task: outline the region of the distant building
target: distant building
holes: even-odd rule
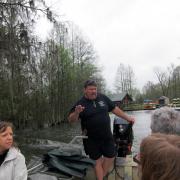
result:
[[[171,106],[174,107],[180,107],[180,98],[174,98],[173,97]]]
[[[152,103],[153,101],[149,99],[145,99],[143,103]]]
[[[143,109],[146,110],[151,110],[156,108],[156,103],[149,99],[145,99],[143,105]]]
[[[117,94],[112,95],[111,99],[117,106],[122,107],[126,106],[132,102],[134,100],[132,98],[128,93],[124,92],[123,93]]]

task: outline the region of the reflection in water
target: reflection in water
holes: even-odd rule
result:
[[[135,116],[136,120],[136,121],[133,127],[134,135],[133,149],[132,149],[134,153],[137,153],[139,150],[139,146],[142,139],[151,133],[150,126],[150,119],[152,110],[148,111],[148,110],[146,111],[140,111],[132,112],[132,115]]]
[[[17,141],[22,152],[25,156],[27,161],[29,161],[33,154],[34,155],[38,156],[47,152],[50,148],[57,147],[58,143],[52,141],[64,142],[67,143],[71,141],[75,136],[80,135],[81,135],[81,132],[80,123],[75,123],[73,124],[62,124],[59,126],[48,128],[41,130],[34,130],[36,131],[28,130],[20,131],[16,132],[16,135],[15,140]],[[150,134],[150,116],[152,111],[134,111],[132,112],[128,112],[128,113],[136,118],[136,121],[133,127],[134,132],[133,153],[135,153],[139,151],[139,145],[142,139],[143,138],[149,134]],[[114,115],[111,114],[112,124],[111,124],[113,127],[113,123]],[[47,140],[52,140],[50,141]]]
[[[44,129],[34,130],[22,130],[14,133],[16,134],[15,138],[16,143],[17,141],[18,146],[22,152],[25,156],[27,161],[29,161],[33,155],[38,156],[45,154],[49,150],[57,146],[57,144],[55,141],[69,143],[76,135],[80,135],[81,133],[80,123],[76,123],[70,124],[66,123],[68,124],[62,124],[59,126]],[[52,143],[56,143],[56,144],[54,144]]]

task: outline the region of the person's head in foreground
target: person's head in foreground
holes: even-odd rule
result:
[[[149,136],[143,139],[140,146],[140,152],[141,180],[179,180],[180,178],[180,137],[176,135],[169,135],[157,133]]]
[[[8,122],[4,121],[0,121],[0,180],[27,180],[27,170],[24,157],[16,147],[14,147],[13,137],[13,133],[12,124]]]
[[[0,121],[0,154],[2,154],[7,150],[8,150],[12,147],[13,143],[13,132],[12,127],[13,127],[11,123],[3,121]]]
[[[172,134],[176,134],[180,135],[180,113],[177,111],[169,107],[161,107],[163,108],[156,109],[153,113],[151,117],[151,127],[152,133],[157,133]]]

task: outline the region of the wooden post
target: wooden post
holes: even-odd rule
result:
[[[130,155],[125,158],[117,157],[115,176],[115,180],[122,180],[121,176],[122,177],[125,179],[123,180],[139,180],[137,168],[137,164],[134,162],[133,161],[132,156]]]

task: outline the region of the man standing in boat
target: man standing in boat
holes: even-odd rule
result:
[[[131,123],[135,121],[133,117],[129,116],[125,113],[118,107],[106,96],[97,92],[97,83],[93,80],[87,80],[84,84],[84,96],[78,101],[76,103],[71,109],[68,118],[69,122],[75,122],[81,119],[81,127],[84,135],[88,136],[88,139],[83,140],[84,148],[87,155],[92,159],[96,161],[95,168],[95,172],[98,180],[103,180],[113,163],[116,153],[115,145],[113,137],[111,130],[109,112],[111,112],[116,115],[126,120]]]

